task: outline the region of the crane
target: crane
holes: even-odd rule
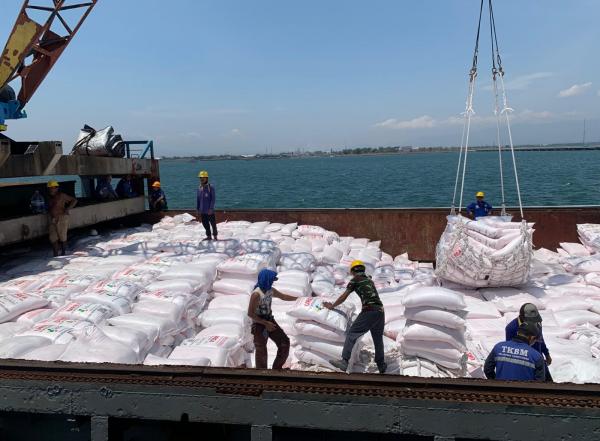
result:
[[[3,51],[0,56],[0,132],[7,130],[5,120],[27,118],[24,108],[75,35],[89,14],[99,0],[90,0],[85,2],[75,3],[64,0],[52,0],[50,6],[33,5],[31,0],[25,0]],[[69,24],[63,12],[75,10],[80,13],[76,22]],[[45,20],[36,21],[29,16],[30,11],[39,11]],[[21,78],[21,87],[17,94],[9,83]]]

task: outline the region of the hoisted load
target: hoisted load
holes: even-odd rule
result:
[[[501,217],[489,217],[474,221],[459,215],[450,215],[448,219],[448,224],[437,246],[436,253],[437,266],[436,271],[438,277],[470,287],[505,286],[515,286],[523,284],[528,280],[532,253],[532,225],[525,222],[504,222]]]
[[[485,217],[473,220],[464,217],[460,214],[463,207],[464,186],[468,153],[469,139],[473,109],[473,97],[477,72],[479,41],[484,0],[481,0],[478,26],[465,110],[461,144],[451,211],[446,228],[441,237],[436,249],[436,275],[440,278],[471,287],[498,286],[516,286],[528,281],[532,254],[532,244],[533,224],[527,223],[523,218],[522,203],[510,124],[510,114],[513,110],[508,105],[504,82],[504,72],[499,51],[492,5],[492,0],[488,0],[492,57],[492,85],[495,101],[496,129],[499,158],[499,173],[501,193],[501,217]],[[500,140],[500,131],[501,119],[505,120],[515,179],[521,222],[512,222],[506,212],[502,155],[503,147]],[[459,177],[460,185],[458,211],[455,204],[459,187]],[[501,98],[499,94],[498,84],[500,86]]]

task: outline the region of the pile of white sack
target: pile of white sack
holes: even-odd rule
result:
[[[321,305],[340,296],[350,279],[349,266],[354,259],[363,260],[379,291],[385,309],[384,350],[389,374],[441,377],[482,377],[482,364],[494,344],[504,339],[504,328],[525,302],[535,303],[541,311],[545,339],[553,359],[550,369],[555,381],[600,382],[600,255],[595,245],[600,226],[586,225],[578,228],[583,244],[563,244],[556,252],[543,249],[534,251],[527,280],[516,287],[474,287],[435,277],[433,264],[411,261],[406,254],[393,257],[381,250],[379,241],[341,236],[318,226],[237,221],[218,224],[220,241],[205,241],[204,229],[190,214],[166,217],[159,223],[82,238],[73,244],[74,255],[49,259],[47,250],[33,251],[4,263],[0,278],[0,357],[53,361],[126,363],[130,364],[253,367],[254,349],[247,306],[260,269],[275,269],[280,276],[274,287],[297,301],[273,300],[274,318],[290,338],[292,347],[285,367],[310,371],[334,371],[331,360],[341,358],[346,331],[360,311],[360,298],[355,294],[333,312]],[[354,347],[349,368],[354,372],[377,372],[372,337],[367,333]],[[271,365],[278,348],[270,340],[267,349]],[[500,226],[477,222],[489,229],[511,230],[504,224]],[[504,233],[495,239],[508,241],[502,249],[513,242]]]
[[[402,354],[426,359],[452,372],[454,376],[463,376],[466,370],[465,313],[466,304],[461,293],[440,287],[424,287],[415,289],[404,295],[403,304],[405,308],[406,325],[398,339]]]
[[[441,237],[436,250],[436,275],[440,278],[471,287],[519,286],[528,280],[532,253],[532,244],[533,224],[524,222],[507,222],[501,217],[492,216],[471,220],[460,215],[456,216],[450,215],[448,221],[447,226]]]

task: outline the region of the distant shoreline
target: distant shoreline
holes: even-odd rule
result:
[[[288,153],[274,154],[240,155],[201,156],[167,157],[161,158],[161,161],[181,162],[202,161],[241,160],[240,161],[274,159],[299,159],[337,157],[374,156],[389,156],[418,154],[441,153],[458,153],[460,149],[457,147],[442,148],[438,147],[431,147],[429,148],[407,149],[395,151],[379,152],[325,152]],[[594,143],[591,145],[584,146],[580,144],[566,145],[530,146],[532,145],[515,146],[515,151],[543,152],[554,151],[591,151],[600,150],[600,143]],[[469,152],[498,152],[497,147],[481,146],[469,148]],[[509,151],[505,146],[504,151]]]

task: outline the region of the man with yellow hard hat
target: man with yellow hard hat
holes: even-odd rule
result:
[[[476,201],[472,203],[467,206],[467,214],[471,217],[475,219],[486,216],[491,215],[492,210],[492,206],[484,200],[485,196],[485,192],[480,191],[476,193]]]
[[[330,360],[331,364],[346,373],[353,348],[358,338],[370,331],[374,343],[375,353],[375,359],[379,372],[383,374],[387,368],[384,357],[383,335],[385,322],[385,317],[383,305],[371,277],[366,274],[366,268],[363,262],[358,259],[351,263],[350,270],[352,277],[345,291],[334,303],[324,302],[323,306],[331,310],[344,302],[351,293],[355,292],[361,298],[362,310],[347,332],[342,354],[342,360]]]
[[[67,240],[67,234],[69,226],[69,210],[73,208],[77,203],[77,199],[64,193],[59,191],[59,186],[58,181],[52,180],[47,183],[49,198],[48,210],[49,218],[49,239],[52,245],[54,256],[65,255],[65,248]]]
[[[159,212],[168,209],[166,196],[164,192],[161,188],[161,184],[159,180],[152,183],[148,198],[149,198],[149,206],[151,211]]]
[[[200,216],[201,220],[206,232],[206,240],[218,240],[218,235],[214,211],[216,196],[214,187],[208,183],[208,172],[204,170],[199,172],[198,176],[200,180],[200,184],[197,191],[197,211]]]

